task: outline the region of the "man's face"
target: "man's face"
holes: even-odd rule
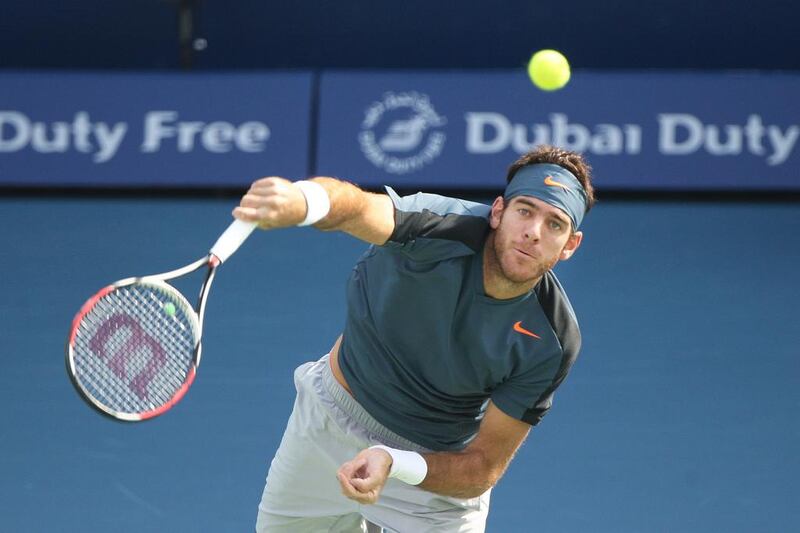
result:
[[[499,273],[509,281],[515,284],[524,284],[538,279],[560,260],[568,259],[578,247],[582,239],[582,232],[571,233],[571,220],[562,210],[532,196],[518,196],[513,198],[506,204],[501,196],[493,203],[490,221],[491,228],[495,230],[492,244]]]

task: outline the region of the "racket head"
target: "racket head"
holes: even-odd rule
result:
[[[194,379],[201,354],[201,325],[197,313],[179,291],[164,281],[151,278],[128,278],[103,288],[83,305],[73,320],[66,348],[66,364],[69,376],[79,393],[94,409],[117,420],[133,422],[149,419],[164,413],[176,404],[185,394]]]

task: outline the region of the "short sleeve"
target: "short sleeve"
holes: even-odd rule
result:
[[[395,230],[383,247],[400,251],[419,260],[438,257],[442,252],[452,252],[457,255],[477,252],[481,249],[489,228],[488,219],[490,208],[483,204],[434,194],[422,193],[401,197],[390,187],[385,188],[395,207]]]
[[[555,388],[554,383],[559,372],[561,360],[559,357],[551,357],[522,374],[512,376],[497,387],[491,394],[491,400],[500,410],[512,417],[534,425],[538,424],[546,413],[550,409]]]

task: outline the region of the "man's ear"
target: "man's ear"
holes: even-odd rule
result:
[[[579,231],[571,235],[568,240],[560,255],[560,260],[566,260],[570,258],[575,252],[579,247],[582,241],[583,237],[583,233]]]
[[[494,201],[491,208],[491,212],[489,221],[491,229],[496,229],[499,227],[505,205],[503,198],[504,197],[498,196]]]

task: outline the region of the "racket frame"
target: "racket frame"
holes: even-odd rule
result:
[[[73,319],[66,347],[66,365],[69,378],[81,397],[92,407],[102,414],[118,421],[137,422],[150,419],[160,415],[170,409],[182,399],[195,379],[202,352],[202,331],[208,293],[215,276],[217,267],[222,263],[214,254],[209,253],[206,257],[197,260],[181,268],[159,274],[127,278],[117,281],[103,288],[87,300]],[[73,347],[78,328],[82,320],[102,298],[115,291],[124,287],[141,283],[168,287],[169,292],[183,301],[186,309],[191,311],[190,320],[195,322],[197,330],[197,341],[195,345],[192,362],[182,385],[168,401],[151,410],[139,413],[121,412],[110,408],[99,401],[86,389],[76,376]],[[196,304],[192,306],[184,295],[167,281],[188,275],[204,267],[208,267]]]

